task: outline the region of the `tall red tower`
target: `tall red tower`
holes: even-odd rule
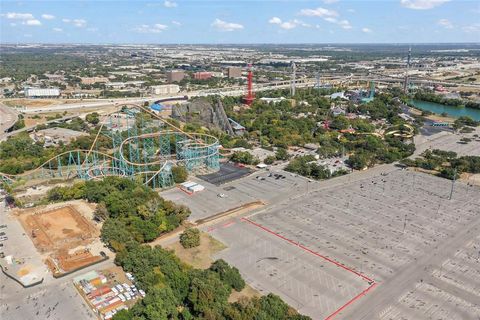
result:
[[[253,88],[252,90],[253,84],[253,77],[252,64],[248,64],[247,86],[247,93],[245,97],[244,98],[244,102],[248,105],[250,106],[252,104],[255,97],[254,98]]]

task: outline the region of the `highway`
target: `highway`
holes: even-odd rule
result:
[[[0,103],[0,134],[6,131],[12,127],[18,119],[18,112],[15,110],[7,106]]]
[[[38,125],[31,125],[33,126],[29,126],[10,132],[4,133],[0,133],[0,141],[2,141],[6,139],[11,136],[15,135],[19,133],[27,131],[27,132],[32,131]],[[74,118],[80,116],[80,114],[73,114],[75,115],[71,115],[65,116],[61,118],[56,119],[45,122],[43,124],[47,125],[53,123],[66,121]]]
[[[244,86],[227,87],[187,92],[181,92],[173,96],[154,96],[130,98],[108,99],[101,101],[64,104],[51,105],[43,107],[25,109],[22,112],[26,114],[30,114],[46,112],[57,112],[71,110],[83,111],[83,113],[98,111],[103,107],[120,106],[124,104],[142,104],[145,102],[152,103],[160,99],[176,98],[187,95],[189,98],[214,95],[227,96],[242,96],[246,91]],[[338,85],[347,84],[352,82],[369,81],[374,81],[380,84],[403,83],[404,79],[402,76],[397,78],[375,75],[357,76],[350,74],[351,75],[333,76],[326,76],[321,78],[321,82]],[[285,89],[290,88],[291,84],[290,80],[256,84],[253,89],[254,92],[258,92],[279,89]],[[12,109],[0,104],[0,113],[2,121],[2,128],[11,127],[16,120],[16,113]],[[426,84],[459,85],[453,82],[411,78],[409,82],[419,84]],[[314,78],[301,78],[296,80],[296,88],[314,87],[318,81]],[[4,135],[0,135],[0,140],[19,132],[33,129],[30,127]],[[480,85],[461,84],[465,86],[476,88],[480,88]],[[57,120],[68,120],[67,116]],[[3,123],[4,117],[9,120]]]

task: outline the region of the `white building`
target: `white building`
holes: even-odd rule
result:
[[[29,98],[33,98],[54,97],[59,97],[60,95],[60,90],[57,88],[33,88],[29,87],[31,88],[25,88],[24,91],[25,97]]]
[[[166,85],[162,85],[152,86],[150,87],[152,94],[159,95],[175,94],[179,92],[181,90],[180,89],[179,85],[172,84],[168,84]]]

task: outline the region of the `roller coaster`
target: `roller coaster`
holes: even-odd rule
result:
[[[0,179],[10,184],[14,182],[36,180],[40,181],[53,179],[64,180],[76,179],[91,180],[100,179],[107,176],[119,176],[134,179],[154,188],[164,188],[174,184],[172,170],[173,166],[183,166],[191,174],[207,173],[219,171],[219,142],[217,138],[210,135],[198,133],[188,133],[153,112],[149,108],[134,104],[123,104],[117,111],[108,115],[103,121],[89,150],[77,149],[63,152],[48,160],[35,169],[16,175],[5,174],[0,172]],[[99,142],[101,136],[108,137],[109,147],[106,147]]]

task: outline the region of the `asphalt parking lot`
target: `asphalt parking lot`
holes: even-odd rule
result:
[[[2,320],[36,319],[41,320],[62,320],[66,319],[85,320],[92,320],[97,318],[83,301],[74,287],[70,279],[57,280],[30,288],[24,289],[1,273],[0,277],[2,285],[0,296],[0,312]]]
[[[276,170],[272,171],[260,170],[246,177],[217,186],[197,178],[192,178],[191,180],[205,186],[205,190],[190,195],[178,188],[169,189],[160,193],[163,198],[188,206],[192,213],[188,220],[195,221],[222,212],[235,208],[247,203],[259,200],[269,203],[275,198],[282,194],[287,194],[294,188],[305,188],[308,180],[303,177],[286,172],[282,170]],[[283,176],[285,178],[274,176],[275,174]],[[225,197],[219,197],[222,193]]]
[[[249,283],[259,290],[278,294],[293,306],[314,319],[324,319],[336,308],[340,308],[369,286],[362,278],[331,265],[301,247],[307,248],[344,265],[374,281],[375,287],[339,312],[336,319],[478,319],[480,315],[479,239],[480,225],[480,188],[467,186],[464,182],[457,182],[450,201],[451,181],[425,174],[396,169],[394,166],[385,166],[381,170],[357,173],[352,180],[347,176],[313,185],[311,191],[298,197],[291,197],[249,218],[260,227],[236,218],[211,230],[212,235],[226,244],[230,248],[217,254],[239,268]]]
[[[10,210],[5,206],[5,202],[0,202],[0,225],[6,225],[6,228],[2,229],[1,232],[5,232],[5,235],[8,239],[4,241],[0,242],[3,246],[0,251],[3,252],[5,257],[12,256],[14,263],[12,264],[8,264],[5,258],[2,258],[2,265],[9,270],[6,271],[14,275],[27,285],[37,281],[48,276],[47,268],[43,262],[42,257],[37,251],[31,240],[17,219],[12,215]]]
[[[475,134],[480,135],[480,128],[477,128],[474,132],[466,134],[457,134],[446,131],[442,131],[429,136],[420,135],[415,137],[415,142],[416,148],[415,155],[418,155],[427,149],[437,149],[456,152],[460,156],[467,155],[476,156],[480,156],[480,138],[473,137]],[[473,141],[466,143],[459,143],[461,138],[469,138]]]

